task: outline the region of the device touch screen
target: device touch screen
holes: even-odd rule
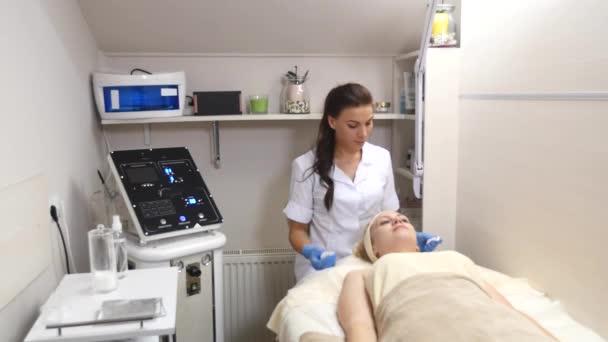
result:
[[[141,167],[131,167],[126,169],[125,171],[131,183],[137,184],[144,183],[153,183],[159,181],[159,178],[155,168],[152,166],[145,166]]]

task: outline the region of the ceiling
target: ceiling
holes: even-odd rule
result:
[[[250,54],[313,54],[394,55],[418,49],[427,0],[215,0],[79,0],[80,6],[100,49],[106,53],[185,53]]]

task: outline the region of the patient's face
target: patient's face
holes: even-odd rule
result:
[[[382,256],[389,253],[404,252],[418,252],[415,228],[410,224],[409,220],[405,215],[392,211],[385,211],[379,215],[373,224],[370,234],[374,251],[378,257]]]

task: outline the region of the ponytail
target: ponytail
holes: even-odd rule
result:
[[[327,190],[324,200],[325,207],[329,211],[333,205],[334,193],[334,182],[330,175],[330,172],[334,164],[335,147],[336,143],[335,131],[329,124],[328,117],[330,116],[337,119],[342,111],[347,108],[363,106],[372,104],[372,96],[368,89],[359,84],[353,83],[348,83],[334,88],[330,91],[325,100],[323,116],[320,122],[315,151],[315,159],[312,170],[319,175],[322,184]]]

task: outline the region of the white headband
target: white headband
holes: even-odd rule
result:
[[[373,250],[371,238],[371,229],[373,225],[376,220],[383,212],[380,212],[373,217],[366,228],[363,239],[364,247],[366,253],[371,262],[373,263],[378,260],[378,259]]]

